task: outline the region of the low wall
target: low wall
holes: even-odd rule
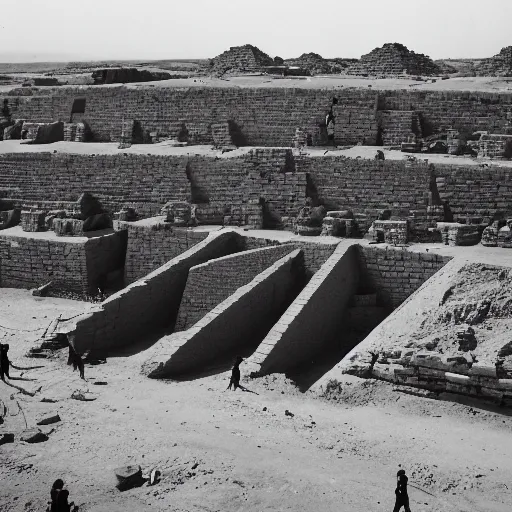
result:
[[[87,268],[85,245],[86,239],[81,238],[80,241],[53,240],[12,235],[7,235],[6,232],[15,232],[22,228],[12,228],[0,233],[0,286],[5,287],[30,289],[38,287],[52,281],[54,290],[62,292],[87,293],[88,289]]]
[[[189,269],[210,259],[220,257],[237,251],[239,242],[237,233],[225,232],[220,234],[212,234],[206,239],[153,272],[110,297],[94,310],[75,319],[68,327],[68,332],[73,332],[72,339],[73,346],[79,354],[91,349],[101,353],[141,342],[159,330],[173,325],[176,318]]]
[[[390,308],[396,308],[403,302],[426,281],[452,259],[435,254],[410,252],[399,248],[387,247],[386,249],[360,245],[358,249],[359,253],[360,277],[360,289],[369,292],[377,292],[378,304]]]
[[[340,244],[329,259],[322,266],[264,339],[248,362],[256,367],[255,375],[263,375],[273,373],[284,373],[302,363],[328,342],[340,338],[343,321],[343,314],[357,288],[359,278],[357,254],[357,247],[346,244]]]
[[[161,341],[154,351],[158,354],[143,365],[142,372],[151,378],[171,378],[202,371],[221,356],[225,356],[228,360],[238,354],[244,356],[258,343],[279,316],[293,300],[296,280],[300,279],[302,268],[300,250],[296,250],[275,263],[216,307],[195,325],[185,333],[178,343],[168,348],[160,346],[167,340]]]
[[[177,320],[175,330],[185,330],[189,328],[215,307],[230,296],[239,288],[247,284],[258,275],[278,260],[296,249],[293,244],[250,250],[216,259],[190,269]]]
[[[122,269],[126,245],[125,234],[113,232],[109,233],[102,232],[94,237],[56,237],[53,232],[33,233],[24,233],[18,225],[17,227],[0,232],[0,287],[27,288],[35,288],[52,281],[51,293],[60,293],[71,292],[84,295],[96,293],[99,285],[110,272]]]
[[[128,237],[125,270],[125,283],[131,283],[143,277],[202,241],[208,236],[208,232],[199,232],[188,230],[184,228],[177,228],[165,223],[163,217],[156,217],[152,223],[138,222],[133,223],[119,222],[119,229],[127,229]]]
[[[299,248],[303,251],[305,269],[307,278],[310,278],[314,273],[318,271],[321,267],[333,253],[339,243],[339,239],[331,243],[319,243],[315,241],[309,242],[294,240],[289,243],[293,243],[295,247]],[[273,246],[279,244],[279,241],[269,239],[246,236],[244,238],[245,250],[249,250],[262,247]]]

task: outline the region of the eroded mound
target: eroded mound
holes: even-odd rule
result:
[[[448,391],[501,401],[508,400],[512,392],[512,344],[511,340],[512,318],[512,269],[481,264],[468,264],[464,262],[452,261],[406,301],[400,308],[376,329],[342,361],[339,367],[344,373],[382,378],[393,382],[425,388],[437,392]]]

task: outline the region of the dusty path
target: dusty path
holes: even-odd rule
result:
[[[387,384],[347,377],[341,391],[327,400],[312,393],[300,394],[283,377],[272,377],[244,383],[254,393],[226,392],[227,374],[189,382],[161,382],[143,378],[138,371],[147,354],[109,359],[107,363],[86,367],[86,384],[65,363],[65,351],[53,360],[44,360],[43,368],[22,373],[31,381],[12,381],[28,389],[42,389],[34,398],[14,393],[14,389],[0,382],[0,397],[10,409],[0,430],[20,432],[26,425],[15,401],[19,402],[30,426],[46,413],[59,412],[62,422],[45,430],[55,429],[46,442],[32,445],[19,442],[0,446],[0,511],[44,511],[51,482],[63,476],[74,500],[85,511],[298,511],[390,511],[394,500],[394,476],[401,463],[411,478],[410,498],[413,511],[474,512],[509,512],[512,501],[510,478],[512,471],[512,417],[474,407],[413,397],[396,392]],[[115,487],[114,468],[132,463],[140,464],[146,472],[155,465],[163,471],[162,481],[154,487],[145,486],[121,493]],[[13,358],[20,366],[33,366],[35,361],[22,357],[34,340],[33,334],[20,332],[11,343]],[[94,402],[80,402],[69,398],[76,389],[93,391],[99,397]],[[27,329],[46,319],[33,302]],[[55,304],[42,302],[40,311],[48,313]],[[9,321],[18,328],[21,316],[12,315]],[[76,303],[64,302],[69,312]],[[53,403],[40,402],[42,398],[57,400]],[[108,382],[103,386],[93,384],[98,381]],[[286,409],[295,415],[285,416]]]

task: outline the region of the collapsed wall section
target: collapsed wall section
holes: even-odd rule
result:
[[[228,361],[238,355],[249,356],[265,334],[294,298],[297,281],[301,279],[302,269],[301,254],[300,250],[295,250],[275,263],[216,307],[172,344],[165,338],[153,349],[154,355],[142,366],[142,373],[153,378],[172,378],[204,371],[210,365],[222,357]]]
[[[145,277],[133,283],[121,291],[113,295],[92,311],[77,318],[66,327],[72,335],[72,345],[79,354],[88,350],[103,353],[123,347],[128,347],[149,338],[161,329],[172,327],[176,318],[190,268],[213,258],[218,258],[237,251],[240,243],[236,232],[212,233],[206,239]]]
[[[318,352],[322,347],[340,337],[340,332],[343,327],[344,312],[357,289],[359,279],[357,247],[341,242],[332,255],[312,278],[264,339],[248,362],[256,368],[254,375],[263,375],[273,373],[284,373],[305,362],[312,355]]]
[[[246,251],[212,260],[190,269],[176,324],[176,330],[186,330],[197,322],[216,306],[231,295],[239,288],[247,284],[258,275],[278,260],[291,252],[297,247],[293,244],[282,245]]]

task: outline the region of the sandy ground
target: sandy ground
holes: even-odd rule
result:
[[[197,77],[173,79],[151,82],[125,84],[125,85],[116,84],[90,87],[99,88],[126,87],[131,88],[146,87],[188,88],[192,87],[265,88],[335,89],[348,88],[371,88],[377,90],[396,90],[401,89],[431,91],[464,91],[487,92],[499,92],[503,93],[512,92],[512,79],[503,77],[455,77],[443,80],[439,77],[426,77],[421,81],[408,78],[374,78],[343,75],[332,75],[309,77],[279,77],[267,75],[246,75],[223,78]],[[19,84],[0,85],[0,92],[6,92],[19,86]],[[39,86],[39,90],[51,89],[51,87]],[[64,86],[63,87],[78,87],[75,85]],[[58,78],[66,79],[66,75]]]
[[[32,445],[18,441],[0,447],[0,511],[43,511],[52,481],[63,476],[72,498],[85,511],[288,511],[391,510],[394,502],[394,476],[401,463],[409,475],[412,511],[509,511],[512,504],[512,449],[510,445],[512,417],[478,406],[431,400],[398,393],[386,384],[346,377],[341,390],[331,393],[329,401],[314,392],[301,394],[281,376],[244,382],[252,392],[226,392],[227,373],[190,382],[162,382],[143,378],[138,371],[148,354],[111,358],[104,364],[86,366],[86,383],[65,364],[65,350],[52,360],[27,359],[23,355],[33,344],[53,313],[72,316],[88,305],[60,299],[35,299],[24,291],[1,289],[0,294],[0,332],[8,332],[14,364],[26,367],[41,364],[43,368],[22,372],[14,370],[12,375],[34,380],[11,381],[28,390],[42,389],[33,397],[17,393],[15,389],[0,382],[0,397],[9,410],[0,431],[20,433],[25,427],[24,414],[30,427],[45,414],[59,412],[62,422],[41,429],[50,433],[48,441]],[[115,488],[114,468],[129,464],[140,464],[145,472],[156,466],[162,471],[162,481],[153,487],[143,486],[122,493]],[[93,392],[98,398],[90,403],[70,399],[74,389]],[[286,409],[295,415],[285,416]]]

